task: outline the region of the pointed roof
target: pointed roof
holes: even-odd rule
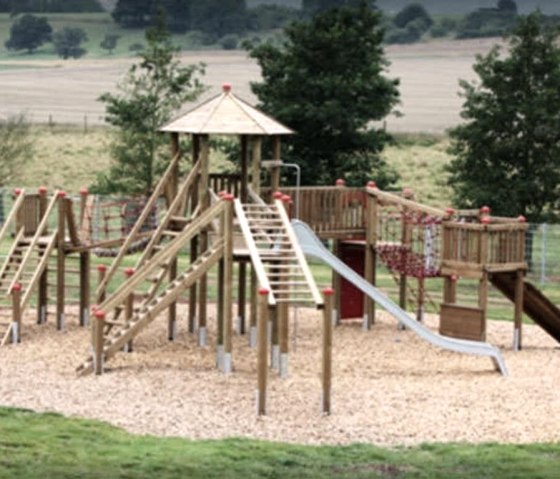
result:
[[[160,131],[196,134],[215,134],[226,135],[230,134],[241,135],[282,135],[293,134],[293,131],[234,95],[229,84],[224,84],[222,93],[208,100],[189,112],[173,120],[161,128]]]

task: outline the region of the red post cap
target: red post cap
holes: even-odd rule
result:
[[[282,199],[283,195],[282,192],[278,191],[276,191],[275,193],[274,191],[273,198],[276,199]]]
[[[340,178],[338,179],[337,179],[335,183],[337,187],[338,186],[345,186],[346,182],[344,179]]]
[[[371,188],[377,188],[376,182],[371,180],[367,182],[366,187]]]
[[[22,289],[22,287],[21,283],[15,283],[12,287],[12,292],[20,292]]]
[[[450,280],[454,282],[458,281],[458,276],[454,274],[452,275],[451,275],[450,279],[452,279]]]
[[[326,296],[332,296],[334,293],[334,289],[330,287],[327,287],[323,289],[323,294]]]
[[[485,216],[480,220],[482,224],[486,224],[484,225],[490,224],[491,220],[490,217],[486,216]]]
[[[97,270],[100,272],[105,272],[107,270],[107,266],[104,264],[100,264],[97,266]]]
[[[221,190],[218,194],[219,197],[222,198],[227,194],[227,191],[225,190]]]
[[[267,295],[269,294],[269,290],[267,288],[263,287],[261,287],[260,289],[259,287],[258,294],[261,295]]]
[[[57,195],[59,196],[57,197],[64,198],[66,196],[66,192],[62,190],[60,190]]]
[[[126,267],[124,271],[125,275],[129,277],[133,275],[135,271],[134,268],[128,267],[127,269]]]
[[[223,196],[223,200],[227,201],[231,201],[230,202],[234,200],[234,195],[230,193],[227,193]]]
[[[526,221],[526,217],[522,215],[518,216],[518,222],[523,223],[527,222]]]
[[[15,196],[19,196],[22,192],[22,189],[20,188],[15,188],[14,190],[14,194]]]
[[[288,195],[283,195],[281,198],[282,201],[286,203],[290,203],[291,201],[291,197]]]
[[[95,317],[99,320],[104,320],[106,315],[104,311],[97,309],[94,313]]]
[[[47,192],[47,187],[45,186],[40,186],[38,189],[38,193],[41,194],[46,194]]]
[[[80,190],[80,195],[85,196],[86,196],[90,193],[89,192],[87,187],[82,187]]]
[[[223,92],[225,93],[229,93],[231,91],[232,87],[233,86],[229,83],[223,83],[222,88]]]
[[[454,215],[455,213],[455,209],[451,207],[447,207],[446,209],[445,207],[445,213],[450,216]]]
[[[489,215],[491,210],[490,207],[485,205],[480,208],[480,213],[484,215]]]

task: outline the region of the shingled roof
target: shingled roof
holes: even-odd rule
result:
[[[208,100],[189,112],[173,120],[161,128],[159,131],[195,134],[243,135],[284,135],[293,134],[293,131],[234,95],[229,84],[224,84],[222,93]]]

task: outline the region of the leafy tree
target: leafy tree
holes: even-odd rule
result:
[[[518,11],[516,2],[513,0],[498,0],[497,7],[499,11],[511,12],[512,13],[517,14],[517,10]]]
[[[25,170],[21,167],[32,158],[34,151],[34,140],[31,133],[29,124],[23,114],[18,116],[10,117],[3,121],[0,121],[0,185],[4,186],[15,180]]]
[[[504,4],[504,0],[499,0],[497,4],[497,8],[482,8],[468,14],[461,23],[458,30],[457,38],[473,38],[484,37],[501,36],[512,30],[517,21],[517,7],[513,1],[513,5],[507,0]]]
[[[433,21],[430,15],[422,5],[418,3],[413,3],[404,7],[401,11],[397,13],[393,20],[394,24],[399,28],[404,28],[412,22],[418,22],[418,20],[425,25],[425,30],[429,29],[432,25]]]
[[[229,33],[240,33],[246,29],[248,20],[246,4],[246,0],[192,0],[191,12],[193,27],[204,32],[215,34],[220,37]]]
[[[104,93],[99,100],[106,104],[106,122],[118,128],[112,147],[114,163],[108,172],[99,176],[95,188],[99,192],[139,193],[148,194],[152,189],[158,166],[168,159],[168,140],[158,132],[158,128],[168,121],[184,102],[195,100],[204,89],[198,77],[205,72],[202,64],[182,67],[175,58],[175,50],[172,46],[170,36],[164,25],[164,20],[160,19],[156,27],[146,30],[146,48],[141,55],[140,62],[132,66],[123,82],[118,85],[119,93]]]
[[[12,25],[10,31],[10,37],[5,43],[6,48],[10,50],[27,50],[30,54],[44,43],[51,40],[52,29],[46,17],[38,17],[31,14],[25,14],[16,20]]]
[[[73,58],[79,58],[84,55],[87,51],[81,47],[82,42],[87,41],[87,35],[83,29],[75,27],[66,27],[61,30],[56,32],[53,36],[53,41],[56,53],[64,59]]]
[[[311,17],[318,14],[337,8],[345,7],[358,7],[363,0],[303,0],[302,5],[303,11],[306,16]],[[374,0],[368,0],[367,2],[372,8],[374,4]]]
[[[116,23],[122,26],[131,28],[144,27],[150,24],[152,20],[152,16],[154,8],[154,0],[118,0],[118,1],[112,13],[112,16]]]
[[[120,39],[120,35],[116,34],[106,34],[102,41],[100,43],[100,47],[105,50],[106,50],[111,54],[116,47],[119,39]]]
[[[387,64],[382,47],[383,32],[380,26],[381,14],[369,8],[367,2],[361,2],[359,7],[335,9],[316,16],[309,22],[293,23],[285,29],[286,39],[282,49],[266,43],[249,49],[251,56],[257,60],[262,70],[263,83],[252,83],[252,89],[259,99],[262,108],[298,133],[288,138],[283,156],[302,165],[302,180],[307,184],[332,184],[337,177],[345,177],[350,183],[361,184],[375,173],[382,186],[395,179],[378,155],[388,138],[384,132],[373,127],[370,122],[382,119],[391,112],[398,100],[397,80],[388,79],[383,74]]]
[[[51,13],[64,12],[68,13],[91,12],[102,12],[103,10],[100,3],[96,0],[0,0],[0,12],[8,12],[13,14],[34,12],[37,13]]]
[[[554,31],[543,28],[539,14],[532,14],[519,23],[509,40],[507,56],[497,46],[487,56],[478,56],[474,68],[479,78],[478,82],[461,81],[462,93],[465,99],[462,114],[465,123],[451,130],[452,144],[451,151],[455,156],[449,167],[450,179],[458,204],[463,207],[476,207],[487,203],[497,215],[515,216],[523,213],[531,222],[557,216],[560,200],[560,53],[558,29]]]

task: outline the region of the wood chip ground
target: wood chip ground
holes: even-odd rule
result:
[[[194,337],[185,331],[185,309],[181,307],[179,334],[175,342],[166,341],[166,319],[162,316],[136,339],[134,353],[119,355],[108,363],[106,375],[78,378],[73,371],[88,355],[90,331],[77,326],[75,318],[68,317],[66,331],[56,332],[52,319],[44,326],[33,325],[33,317],[26,318],[21,345],[0,348],[0,404],[103,420],[135,433],[200,439],[204,438],[245,437],[306,444],[344,444],[364,442],[388,446],[450,441],[524,443],[560,440],[560,395],[557,391],[560,375],[560,353],[557,343],[536,326],[524,326],[524,350],[517,352],[511,351],[512,323],[490,322],[488,341],[502,348],[510,373],[507,379],[494,372],[491,359],[466,356],[437,349],[422,341],[409,331],[399,331],[394,320],[381,312],[373,329],[365,333],[358,322],[350,322],[336,328],[334,337],[333,414],[327,418],[320,414],[320,312],[304,309],[298,311],[295,351],[290,354],[290,375],[285,380],[270,371],[268,416],[260,418],[255,415],[256,353],[247,346],[247,336],[234,336],[234,373],[227,377],[215,369],[214,324],[210,323],[209,341],[212,346],[198,348]],[[437,328],[437,318],[430,317],[426,320],[431,327]]]

